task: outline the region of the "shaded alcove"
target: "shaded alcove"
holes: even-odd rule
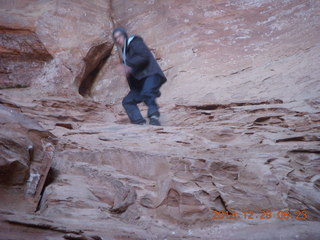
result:
[[[83,60],[85,64],[83,71],[77,76],[76,80],[77,86],[79,86],[78,92],[83,96],[90,96],[92,87],[95,81],[97,76],[101,69],[104,65],[109,57],[111,53],[113,46],[110,42],[106,42],[99,45],[91,47],[86,56]]]

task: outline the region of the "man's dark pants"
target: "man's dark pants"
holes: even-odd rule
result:
[[[126,111],[131,123],[136,124],[143,124],[147,122],[142,116],[138,107],[137,104],[144,102],[148,107],[148,117],[155,116],[159,117],[160,115],[156,101],[156,98],[160,96],[160,92],[159,90],[161,86],[161,77],[157,75],[153,75],[146,78],[147,79],[139,80],[144,82],[140,89],[136,89],[132,88],[128,95],[123,99],[122,104]]]

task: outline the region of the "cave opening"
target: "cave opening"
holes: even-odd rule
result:
[[[78,75],[76,79],[76,84],[77,82],[79,87],[78,91],[81,96],[85,97],[91,97],[91,90],[96,80],[98,75],[102,68],[106,63],[111,54],[113,46],[114,45],[108,42],[106,42],[99,45],[91,47],[84,59],[83,58],[85,65],[83,71]]]

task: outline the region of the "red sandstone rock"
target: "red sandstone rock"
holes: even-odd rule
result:
[[[85,81],[89,74],[95,71],[94,65],[103,64],[108,57],[112,47],[110,32],[113,27],[109,12],[110,8],[108,1],[102,0],[98,0],[93,3],[89,3],[83,0],[75,2],[68,2],[60,0],[50,1],[29,0],[27,1],[13,0],[13,1],[3,3],[0,10],[1,14],[0,23],[1,29],[0,34],[0,51],[1,55],[0,70],[2,74],[0,88],[20,86],[25,87],[32,85],[36,89],[40,91],[38,94],[45,92],[73,95],[77,95],[82,82]],[[89,60],[87,58],[91,50],[96,49],[93,53],[99,52],[99,57],[97,54]],[[90,88],[86,91],[90,92]]]
[[[287,102],[297,102],[305,104],[319,98],[320,86],[318,78],[319,70],[317,63],[319,48],[320,31],[318,26],[320,2],[295,0],[291,1],[250,0],[232,1],[221,0],[213,1],[209,0],[191,1],[180,0],[148,1],[142,3],[138,0],[129,1],[123,0],[113,1],[114,18],[117,23],[128,28],[129,33],[143,36],[148,46],[154,50],[158,56],[160,64],[165,71],[170,83],[163,86],[163,94],[160,101],[164,103],[177,103],[193,105],[197,103],[204,104],[212,104],[236,102],[256,102],[274,99],[280,99]]]
[[[40,199],[40,195],[49,171],[52,161],[54,149],[53,142],[53,135],[44,129],[35,122],[12,109],[0,105],[0,122],[1,126],[0,133],[0,174],[1,194],[0,203],[7,210],[35,211]]]
[[[40,50],[39,54],[31,54],[30,66],[37,66],[32,73],[39,76],[33,79],[24,69],[14,72],[15,76],[27,76],[12,79],[11,86],[16,86],[25,81],[31,86],[25,89],[4,89],[0,91],[1,104],[21,112],[26,117],[16,118],[6,111],[0,112],[2,149],[0,154],[3,191],[0,209],[1,239],[157,239],[319,239],[319,233],[319,100],[319,13],[320,5],[315,1],[271,1],[267,0],[215,1],[152,1],[38,1],[7,1],[2,5],[0,25],[8,29],[22,29],[27,32],[32,47],[25,51],[33,52]],[[168,82],[163,86],[160,100],[162,127],[130,125],[120,103],[127,90],[125,79],[114,70],[119,61],[118,54],[112,43],[110,34],[113,27],[113,20],[131,33],[142,35],[168,76]],[[32,154],[43,171],[48,167],[49,159],[40,161],[46,153],[52,153],[53,149],[44,149],[43,137],[49,134],[45,129],[58,138],[50,173],[40,198],[43,182],[39,185],[32,203],[23,202],[16,196],[22,196],[33,162],[27,147],[34,143],[40,150]],[[238,219],[212,219],[214,211],[235,211]],[[271,211],[273,215],[271,219],[261,219],[261,210]],[[281,211],[291,210],[291,219],[280,219]],[[300,211],[306,211],[308,219],[295,219]],[[254,219],[247,219],[248,211],[255,211]],[[14,62],[5,62],[9,68],[15,66]],[[38,204],[37,213],[29,212]],[[77,94],[80,90],[81,94],[94,99],[84,98]],[[32,121],[31,126],[18,124]],[[33,65],[41,58],[42,65]],[[43,60],[42,54],[49,57]]]
[[[32,79],[36,78],[40,74],[44,64],[52,59],[52,56],[47,51],[35,33],[30,30],[20,29],[12,29],[0,26],[0,36],[1,34],[0,43],[0,88],[21,87],[30,87]]]

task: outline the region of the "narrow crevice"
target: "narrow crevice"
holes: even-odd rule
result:
[[[265,117],[260,117],[258,118],[253,122],[254,124],[259,123],[265,122],[273,118],[276,118],[282,121],[285,121],[280,117],[282,116],[263,116]]]
[[[215,205],[219,206],[220,209],[216,209],[214,210],[223,211],[229,211],[226,204],[224,200],[221,196],[220,194],[214,201]]]
[[[58,175],[58,171],[55,169],[51,167],[49,170],[48,174],[43,187],[41,191],[40,196],[37,207],[35,211],[35,212],[39,211],[41,207],[41,203],[42,201],[43,195],[47,187],[54,182],[54,181],[57,177]]]
[[[295,149],[288,152],[293,153],[307,153],[316,154],[320,154],[320,150],[316,149],[304,149],[300,148],[302,149]]]
[[[189,105],[191,106],[183,105],[176,105],[176,108],[181,108],[181,107],[194,109],[197,110],[209,110],[228,109],[234,107],[248,106],[261,105],[281,104],[283,104],[283,101],[279,99],[274,99],[269,101],[255,102],[238,102],[227,104],[213,104],[195,105]]]
[[[84,232],[81,230],[75,230],[69,229],[63,226],[56,226],[50,223],[42,223],[33,221],[27,222],[24,220],[5,220],[5,222],[7,222],[11,224],[16,225],[33,228],[47,230],[49,230],[64,233],[72,233],[77,234],[81,234]]]
[[[281,139],[276,140],[277,143],[284,142],[307,142],[320,141],[320,138],[316,136],[313,136],[308,135],[304,136],[300,136],[287,138]]]
[[[89,50],[86,56],[83,60],[84,60],[85,66],[83,70],[80,75],[77,76],[76,81],[79,85],[79,94],[80,94],[85,97],[87,96],[91,96],[91,90],[93,86],[100,71],[107,61],[111,54],[112,49],[113,47],[112,43],[108,42],[106,42],[99,45],[95,46],[94,46]]]
[[[115,22],[114,18],[115,20],[114,13],[113,4],[113,0],[109,0],[109,11],[108,15],[110,18],[112,25],[113,28],[115,28]]]
[[[281,139],[276,140],[276,143],[285,142],[297,142],[306,141],[305,137],[301,136],[297,137],[293,137]]]

